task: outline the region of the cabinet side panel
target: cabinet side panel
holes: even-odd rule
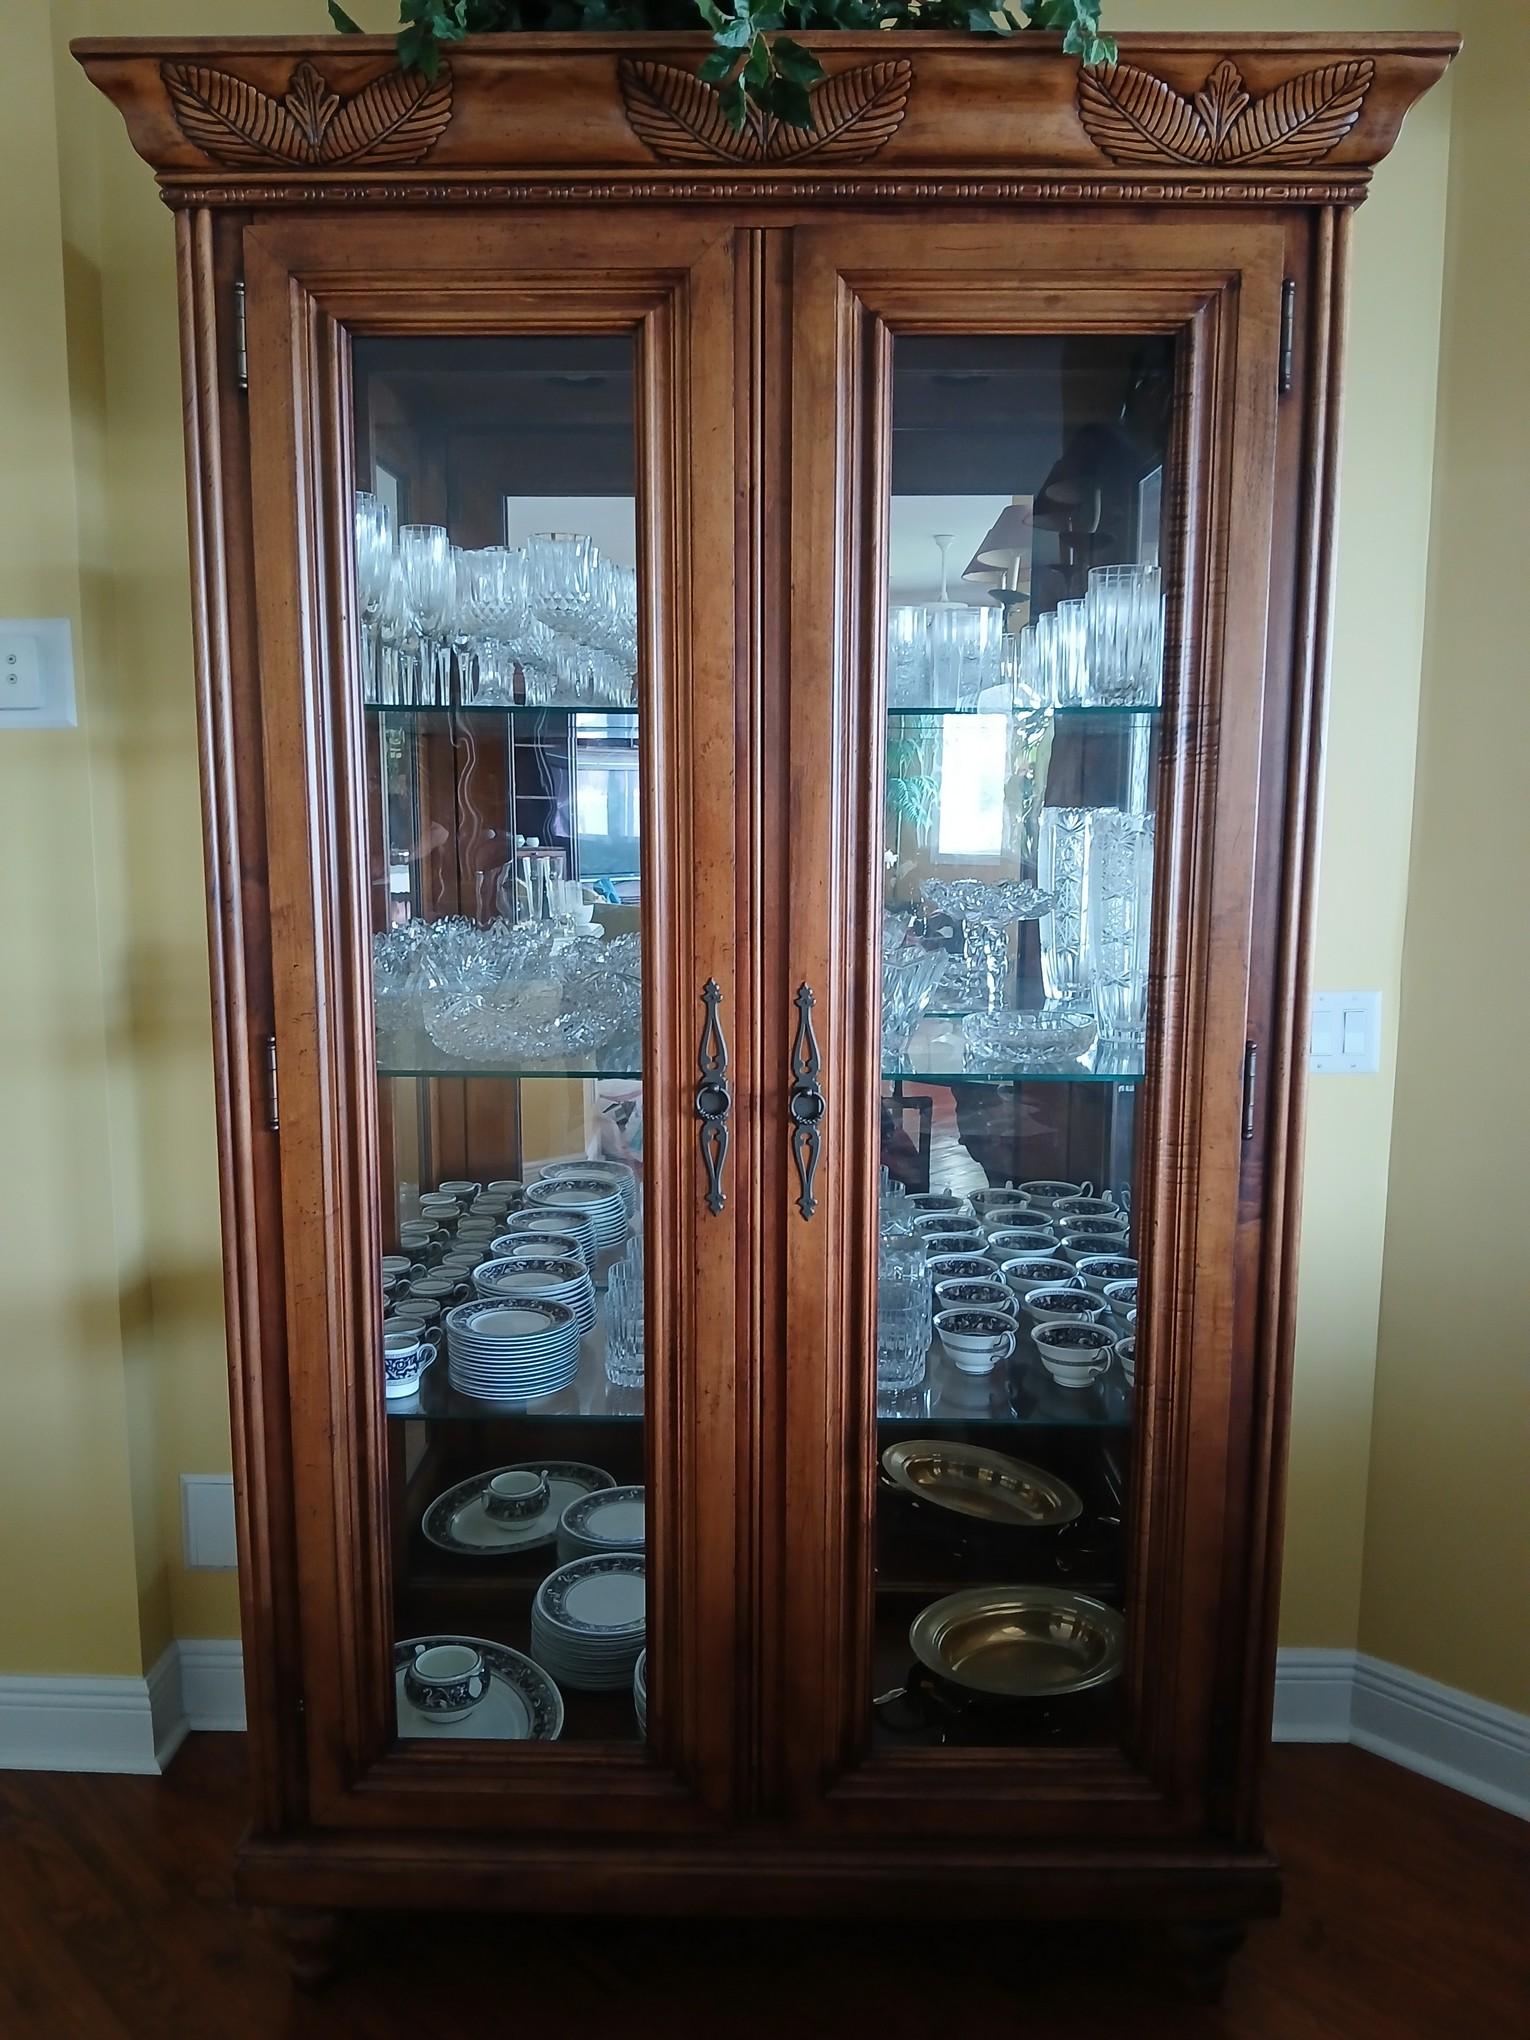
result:
[[[240,221],[197,211],[177,218],[194,650],[204,828],[226,1316],[247,1706],[256,1828],[276,1830],[299,1817],[304,1789],[299,1741],[286,1732],[297,1682],[297,1639],[281,1611],[293,1609],[289,1444],[286,1413],[281,1215],[275,1137],[267,1127],[263,1050],[273,1025],[261,727],[254,641],[247,421],[235,379],[234,287],[239,276]]]

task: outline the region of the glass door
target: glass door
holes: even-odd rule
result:
[[[315,1787],[331,1817],[442,1821],[530,1820],[554,1806],[559,1827],[690,1820],[726,1801],[733,1773],[734,1212],[726,1194],[748,1132],[734,1116],[728,1053],[742,1051],[734,989],[731,771],[699,760],[733,724],[731,482],[726,457],[692,463],[692,437],[731,411],[731,245],[724,231],[661,236],[582,224],[577,252],[557,232],[453,223],[328,235],[261,229],[251,278],[252,428],[293,455],[256,462],[261,611],[279,983],[278,1033],[298,1497],[312,1528],[303,1559],[305,1657],[324,1689],[310,1747]],[[293,324],[315,339],[311,376],[291,369]],[[706,1113],[697,1120],[698,1055],[709,1063]]]
[[[1018,1741],[1083,1740],[1114,1727],[1119,1703],[1139,1268],[1137,1103],[1145,1066],[1163,666],[1158,514],[1173,405],[1175,354],[1166,334],[899,335],[892,345],[878,1231],[875,1685],[880,1736],[927,1732]]]
[[[527,1727],[549,1739],[630,1740],[643,1726],[646,1525],[641,780],[633,336],[571,334],[462,339],[358,337],[353,346],[358,572],[371,848],[373,990],[377,1051],[384,1376],[392,1515],[399,1735],[431,1742]],[[454,1676],[439,1699],[432,1669],[461,1663],[484,1693],[465,1707]]]
[[[798,236],[795,412],[819,420],[823,452],[800,440],[794,484],[793,748],[838,738],[851,755],[804,837],[837,865],[839,928],[794,923],[792,973],[813,984],[823,1109],[818,1210],[787,1234],[799,1275],[788,1401],[788,1479],[832,1524],[823,1569],[788,1606],[788,1656],[815,1685],[823,1742],[795,1771],[798,1796],[815,1817],[851,1827],[897,1805],[916,1829],[1065,1831],[1107,1801],[1133,1830],[1172,1828],[1198,1789],[1207,1726],[1188,1667],[1216,1632],[1231,1415],[1241,1133],[1273,445],[1278,248],[1264,228],[1134,229],[1128,244],[1038,225],[936,232],[915,258],[883,229]],[[798,680],[816,656],[836,673],[825,713]]]

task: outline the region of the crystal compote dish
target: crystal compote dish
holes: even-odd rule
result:
[[[926,881],[921,889],[924,903],[962,924],[963,950],[960,974],[953,987],[952,1006],[971,1012],[991,1012],[1003,1007],[1009,968],[1007,928],[1017,921],[1040,918],[1052,909],[1052,894],[1017,880],[995,882],[959,879]]]

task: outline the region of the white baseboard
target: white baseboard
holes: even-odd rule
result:
[[[178,1645],[183,1709],[187,1727],[192,1730],[242,1732],[246,1726],[246,1707],[242,1668],[242,1647],[239,1639],[185,1639]]]
[[[171,1644],[144,1677],[56,1677],[0,1676],[0,1769],[153,1775],[165,1770],[190,1729],[244,1729],[245,1723],[241,1646],[237,1640],[187,1640]]]
[[[1530,1820],[1530,1716],[1480,1699],[1362,1653],[1357,1662],[1351,1739],[1359,1746],[1509,1812]]]
[[[1353,1650],[1294,1648],[1283,1648],[1278,1651],[1272,1739],[1284,1743],[1347,1743],[1351,1740],[1352,1708],[1356,1655]]]
[[[180,1701],[177,1655],[172,1645],[145,1677],[0,1677],[0,1768],[155,1775],[166,1765],[186,1733]]]
[[[1278,1653],[1273,1733],[1278,1742],[1351,1743],[1488,1803],[1530,1820],[1530,1718],[1352,1650],[1297,1649]],[[165,1770],[188,1731],[240,1731],[246,1723],[241,1644],[235,1639],[185,1639],[170,1646],[145,1678],[58,1678],[0,1676],[0,1768],[152,1774]]]
[[[1442,1784],[1530,1820],[1530,1716],[1491,1703],[1362,1653],[1344,1650],[1283,1649],[1278,1653],[1273,1733],[1275,1741],[1352,1743]]]

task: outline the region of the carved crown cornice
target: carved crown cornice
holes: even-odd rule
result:
[[[229,70],[209,65],[167,61],[160,72],[179,128],[211,161],[230,166],[351,168],[413,164],[428,154],[448,126],[452,111],[452,72],[444,64],[434,81],[394,67],[353,92],[334,91],[314,64],[305,59],[296,65],[285,93],[278,99]]]
[[[1201,88],[1188,97],[1146,68],[1124,62],[1080,73],[1077,98],[1082,125],[1101,152],[1116,164],[1209,167],[1318,164],[1341,144],[1360,117],[1376,68],[1372,58],[1356,57],[1295,74],[1253,99],[1235,62],[1227,56],[1216,62]]]
[[[812,127],[790,127],[750,106],[742,130],[728,126],[717,91],[684,67],[625,57],[617,59],[617,76],[629,124],[659,161],[693,166],[862,162],[879,153],[903,122],[914,70],[906,58],[840,70],[811,88]]]
[[[1394,141],[1406,110],[1440,76],[1458,45],[1454,36],[1127,37],[1117,65],[1085,73],[1052,36],[864,35],[808,35],[830,74],[815,90],[812,131],[754,118],[738,133],[723,121],[715,92],[694,75],[708,40],[688,35],[518,35],[475,38],[457,47],[435,82],[400,70],[390,40],[360,37],[84,42],[73,46],[91,77],[122,109],[133,141],[177,204],[385,203],[666,197],[682,202],[757,200],[801,204],[870,194],[927,199],[1291,203],[1351,202]]]

